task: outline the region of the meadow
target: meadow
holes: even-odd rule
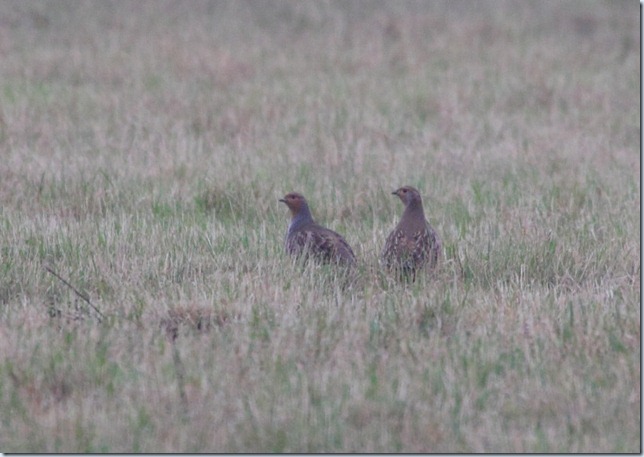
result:
[[[4,1],[0,4],[0,452],[641,452],[640,201],[640,7],[636,1],[513,1]],[[390,192],[407,183],[420,189],[428,219],[443,239],[444,257],[437,276],[402,285],[379,269],[378,254],[404,207]],[[291,190],[305,194],[317,221],[343,234],[358,256],[358,276],[348,284],[327,266],[296,266],[282,248],[289,212],[278,199]]]

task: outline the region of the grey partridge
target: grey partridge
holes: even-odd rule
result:
[[[291,192],[278,201],[285,203],[289,209],[292,217],[286,234],[285,245],[286,251],[291,255],[298,257],[302,256],[306,259],[310,256],[323,263],[333,263],[348,266],[355,265],[355,256],[351,248],[343,237],[337,233],[316,223],[313,219],[306,200],[302,194]]]
[[[416,272],[425,267],[430,270],[436,267],[441,256],[442,246],[439,236],[430,224],[426,221],[421,198],[418,190],[411,186],[404,186],[392,193],[401,199],[405,206],[401,220],[387,238],[382,254],[382,261],[387,269],[396,271],[403,278],[415,280]]]

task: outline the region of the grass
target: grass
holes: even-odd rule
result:
[[[639,37],[636,5],[628,2],[208,2],[10,1],[0,4],[1,63],[0,122],[0,450],[10,452],[640,452],[640,220]],[[378,268],[377,255],[403,209],[390,191],[407,183],[421,189],[428,217],[443,239],[446,256],[437,277],[399,285]],[[359,257],[359,275],[349,287],[327,267],[296,267],[282,250],[289,215],[277,200],[290,190],[305,193],[317,220],[345,235]]]

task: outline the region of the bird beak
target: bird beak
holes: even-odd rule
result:
[[[286,200],[282,198],[277,201],[281,202],[286,203]]]
[[[393,192],[392,191],[392,195],[398,195],[398,191],[397,190]]]

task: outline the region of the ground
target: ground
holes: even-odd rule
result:
[[[98,1],[3,1],[0,10],[0,451],[16,452],[640,452],[640,16],[637,2],[337,1]],[[428,219],[443,239],[444,257],[439,272],[402,285],[379,269],[378,254],[404,208],[391,192],[404,184],[420,188]],[[358,272],[351,278],[338,277],[332,268],[294,265],[282,249],[289,211],[277,200],[290,190],[304,193],[318,222],[344,235],[358,256]]]

